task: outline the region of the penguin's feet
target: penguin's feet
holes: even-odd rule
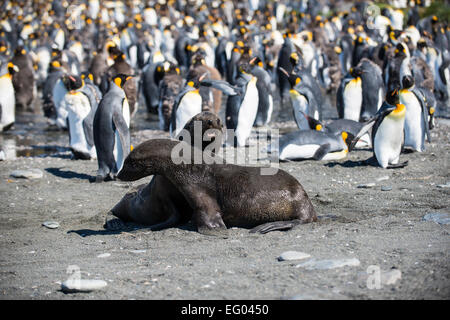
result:
[[[107,213],[105,220],[104,228],[111,231],[115,231],[120,230],[125,228],[125,225],[123,221],[113,215],[111,211]]]

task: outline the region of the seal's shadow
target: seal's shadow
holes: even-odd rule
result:
[[[72,179],[76,178],[79,179],[92,181],[95,180],[95,177],[87,174],[79,173],[69,170],[62,170],[59,168],[46,168],[45,170],[55,176],[66,179]]]

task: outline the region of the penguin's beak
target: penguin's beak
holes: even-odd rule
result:
[[[199,78],[199,81],[203,81],[204,79],[207,75],[207,73],[202,74]]]
[[[127,76],[125,80],[127,81],[132,78],[134,77],[132,76],[128,76],[128,78]]]

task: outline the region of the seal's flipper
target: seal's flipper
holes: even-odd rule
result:
[[[108,212],[105,219],[105,223],[103,227],[108,230],[113,231],[121,230],[125,228],[125,223],[120,219],[113,215],[112,212]]]
[[[387,169],[391,169],[402,168],[406,167],[408,164],[408,160],[402,163],[396,164],[392,164],[388,165]]]
[[[297,219],[293,220],[287,221],[278,221],[266,223],[258,226],[250,230],[250,233],[258,233],[256,232],[263,234],[273,231],[289,230],[295,227],[296,225],[301,224],[301,221]]]
[[[318,160],[322,160],[327,153],[329,152],[331,147],[329,143],[327,143],[322,145],[316,150],[316,151],[313,157],[313,159]]]

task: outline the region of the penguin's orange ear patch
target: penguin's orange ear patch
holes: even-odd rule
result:
[[[117,77],[115,79],[114,77],[114,82],[117,86],[121,87],[123,86],[121,86],[122,82],[121,78]]]
[[[187,84],[188,86],[193,87],[194,87],[194,82],[193,81],[189,81]]]
[[[322,129],[322,125],[318,124],[317,124],[315,128],[317,132],[318,131],[321,131]]]
[[[296,85],[300,83],[301,82],[301,78],[300,77],[296,77],[295,83]]]
[[[133,145],[130,145],[130,151],[133,151],[134,148]]]
[[[344,141],[348,138],[348,136],[347,132],[343,131],[341,134]]]

